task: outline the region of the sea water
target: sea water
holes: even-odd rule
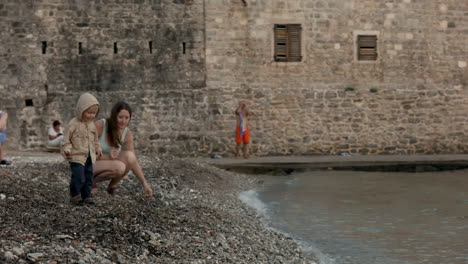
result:
[[[241,193],[241,199],[258,210],[270,227],[293,237],[302,245],[306,253],[318,257],[320,264],[468,264],[468,170],[416,173],[391,172],[325,171],[313,171],[282,176],[259,176],[259,189]]]

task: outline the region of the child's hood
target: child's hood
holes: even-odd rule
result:
[[[78,101],[75,111],[75,115],[77,119],[81,120],[83,112],[90,107],[94,105],[98,105],[99,107],[99,103],[98,101],[92,94],[88,93],[85,93],[81,95]]]

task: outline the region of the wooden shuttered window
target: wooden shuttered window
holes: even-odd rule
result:
[[[301,24],[276,24],[274,27],[274,60],[277,61],[290,62],[294,62],[301,61],[302,58],[301,53]]]
[[[372,60],[377,60],[377,36],[375,35],[358,35],[357,42],[357,48],[358,60],[363,60],[367,61]]]

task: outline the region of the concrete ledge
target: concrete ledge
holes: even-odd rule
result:
[[[60,152],[61,148],[59,147],[55,147],[47,145],[46,147],[46,151],[49,152]]]
[[[368,156],[361,155],[351,156],[285,156],[263,157],[259,157],[248,159],[225,158],[217,159],[203,159],[203,161],[214,166],[225,169],[242,168],[270,168],[311,169],[337,168],[352,167],[386,166],[405,165],[413,164],[418,165],[434,165],[434,164],[468,166],[468,155],[464,154],[449,155],[390,155]]]

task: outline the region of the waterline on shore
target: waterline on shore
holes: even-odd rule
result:
[[[320,264],[335,264],[334,259],[320,251],[317,247],[312,244],[292,235],[292,234],[280,229],[274,227],[272,220],[268,212],[268,206],[264,202],[259,199],[259,193],[254,190],[247,190],[239,193],[239,198],[243,203],[252,208],[256,211],[266,225],[267,228],[275,232],[291,238],[300,246],[304,253],[306,257],[310,258],[310,259],[314,258],[318,259]],[[310,264],[315,264],[317,263],[311,260]]]
[[[244,203],[250,207],[256,210],[259,215],[263,217],[267,216],[267,206],[258,198],[258,194],[259,193],[254,190],[249,190],[245,191],[242,191],[239,195],[239,199]]]

